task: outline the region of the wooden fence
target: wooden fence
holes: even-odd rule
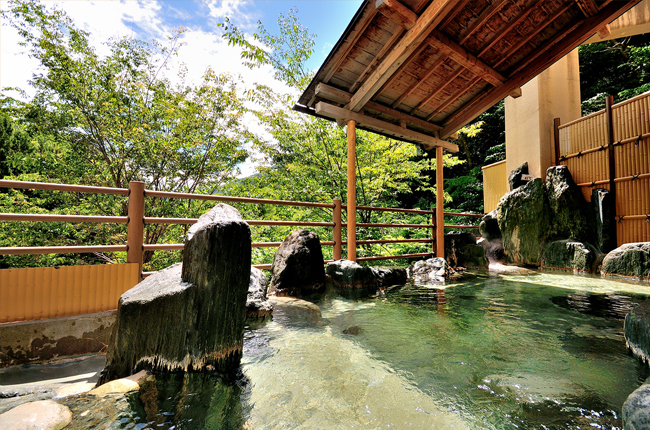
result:
[[[185,244],[144,244],[144,225],[149,224],[194,224],[198,219],[151,217],[145,216],[145,203],[148,198],[186,199],[332,209],[332,222],[257,220],[245,220],[250,226],[332,227],[332,240],[320,242],[325,246],[333,246],[333,260],[341,259],[343,246],[348,244],[342,240],[342,228],[348,225],[342,222],[342,210],[348,208],[335,198],[332,203],[320,203],[167,192],[146,190],[143,182],[131,182],[128,189],[0,180],[0,188],[36,189],[82,193],[111,194],[128,198],[128,216],[53,215],[0,213],[0,221],[18,221],[117,223],[127,224],[127,244],[79,246],[0,247],[0,255],[106,252],[127,252],[127,261],[124,270],[128,275],[114,275],[103,265],[77,266],[67,269],[63,277],[57,268],[19,269],[0,269],[0,323],[80,314],[115,309],[119,295],[153,272],[142,272],[143,256],[144,251],[181,250]],[[431,252],[384,256],[359,257],[356,261],[365,261],[434,256],[436,247],[436,209],[426,210],[356,206],[357,210],[378,211],[417,214],[425,216],[432,223],[414,224],[403,224],[357,223],[356,227],[424,229],[431,231],[431,238],[411,239],[360,240],[355,244],[365,246],[376,244],[401,243],[415,243],[432,244]],[[253,242],[253,248],[278,247],[280,242]],[[475,229],[479,227],[467,225],[444,225],[451,229]],[[446,216],[479,217],[483,215],[445,212]],[[270,264],[253,265],[263,269],[270,269]]]
[[[509,190],[509,186],[507,178],[508,174],[506,167],[506,159],[498,162],[482,167],[483,174],[484,212],[488,213],[497,208],[500,198],[506,194]]]
[[[563,125],[556,118],[556,163],[568,166],[575,181],[580,186],[584,196],[590,202],[593,188],[603,188],[613,192],[616,204],[617,236],[617,246],[627,243],[650,241],[650,92],[614,105],[611,95],[607,100],[605,109]]]

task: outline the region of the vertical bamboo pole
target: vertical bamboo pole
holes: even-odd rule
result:
[[[554,137],[555,159],[555,164],[556,166],[560,165],[560,138],[559,134],[560,118],[555,118],[554,121]]]
[[[443,147],[436,147],[436,185],[437,189],[436,194],[436,257],[444,258],[444,206],[443,166]]]
[[[616,223],[617,202],[615,178],[616,174],[615,157],[615,153],[613,145],[614,143],[614,128],[612,111],[613,101],[613,96],[608,96],[606,99],[606,122],[608,146],[609,183],[611,196],[614,203],[613,219],[609,222]],[[617,234],[616,229],[612,229],[612,233]],[[613,242],[618,243],[616,237]]]
[[[333,213],[333,220],[334,224],[333,231],[333,240],[335,243],[333,249],[333,257],[334,261],[342,259],[342,203],[340,199],[334,199],[333,202],[334,206]]]
[[[351,261],[356,261],[356,122],[349,119],[347,129],[348,151],[347,164],[348,181],[347,198],[347,259]]]
[[[145,205],[144,186],[144,182],[133,181],[129,183],[128,223],[127,234],[127,263],[137,263],[139,266],[139,276],[138,281],[142,281],[143,249],[144,221],[144,209]]]

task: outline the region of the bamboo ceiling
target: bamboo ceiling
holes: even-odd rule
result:
[[[600,0],[365,0],[342,36],[294,107],[298,111],[339,121],[355,120],[359,127],[402,140],[421,144],[427,149],[439,146],[457,152],[457,145],[443,141],[484,111],[508,95],[519,96],[521,92],[520,87],[598,31],[607,32],[606,25],[640,1]]]

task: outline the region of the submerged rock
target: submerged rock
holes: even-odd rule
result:
[[[281,297],[273,296],[268,299],[274,307],[273,321],[284,326],[292,326],[319,325],[322,323],[322,316],[320,308],[315,304],[305,300],[292,297]]]
[[[97,386],[111,380],[125,377],[140,370],[165,371],[214,370],[228,372],[238,367],[242,352],[246,299],[250,275],[251,249],[250,229],[236,209],[224,204],[218,204],[189,229],[185,242],[184,261],[156,273],[122,295],[119,301],[117,319],[108,350],[105,366]]]
[[[549,243],[546,247],[540,260],[541,268],[568,270],[576,272],[592,272],[599,261],[600,252],[590,244],[568,240],[562,240]]]
[[[293,232],[285,238],[275,255],[271,270],[272,276],[268,293],[280,296],[289,296],[307,294],[318,290],[324,286],[325,277],[324,262],[319,236],[315,233],[304,229]]]
[[[331,280],[336,286],[353,289],[380,287],[405,283],[407,279],[406,269],[398,267],[379,267],[362,266],[355,262],[348,260],[338,260],[327,264],[326,271]]]
[[[410,275],[415,284],[443,283],[447,280],[453,280],[461,277],[462,273],[456,270],[443,258],[436,257],[425,260],[417,261],[409,270]]]
[[[72,421],[72,414],[69,408],[59,404],[51,400],[42,400],[23,404],[12,409],[0,415],[0,427],[4,430],[23,430],[27,429],[58,430],[67,426]]]
[[[644,280],[650,280],[650,242],[643,242],[639,243],[629,243],[621,246],[608,253],[603,260],[601,273],[605,275],[614,275],[638,278]]]
[[[267,299],[268,280],[263,271],[254,267],[251,267],[251,271],[246,306],[246,312],[247,318],[264,318],[272,314],[273,308],[272,304]]]
[[[622,407],[622,428],[629,430],[645,430],[650,428],[650,384],[647,379],[645,383],[628,396]]]

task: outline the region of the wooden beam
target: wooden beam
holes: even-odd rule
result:
[[[611,34],[611,29],[608,23],[606,25],[602,27],[598,30],[598,34],[601,39],[604,39],[610,36]]]
[[[508,95],[513,98],[518,98],[522,96],[522,91],[521,87],[517,87],[519,88],[516,88]]]
[[[513,21],[509,21],[507,25],[497,32],[489,42],[483,46],[482,46],[477,55],[477,57],[481,57],[491,48],[497,43],[508,33],[512,30],[518,25],[538,6],[539,2],[531,2]]]
[[[498,86],[502,84],[506,81],[505,77],[459,45],[441,32],[437,30],[433,30],[427,41],[435,47],[440,50],[447,53],[452,59],[476,75],[493,85]]]
[[[427,118],[428,121],[433,118],[459,99],[466,93],[470,91],[474,86],[481,81],[481,77],[476,77],[460,88],[453,94],[442,104],[435,109]]]
[[[588,18],[597,15],[599,10],[595,0],[575,0],[575,1],[584,15]]]
[[[504,0],[495,2],[484,10],[480,17],[469,27],[462,33],[458,43],[462,45],[483,25],[508,3],[508,1],[502,1]]]
[[[452,0],[433,0],[418,19],[415,24],[403,37],[394,48],[378,66],[375,70],[361,86],[354,95],[348,107],[351,111],[358,112],[371,99],[382,86],[421,44],[427,37],[433,28],[444,18],[445,14],[455,2]]]
[[[431,76],[446,59],[446,56],[440,56],[434,63],[425,73],[422,77],[404,92],[390,107],[395,108],[400,104],[422,84]]]
[[[349,120],[347,130],[347,190],[347,259],[351,261],[356,261],[356,122],[353,120]]]
[[[460,109],[446,120],[443,128],[440,133],[441,138],[446,138],[481,113],[502,99],[516,88],[521,86],[540,73],[590,37],[596,28],[602,27],[605,23],[610,22],[618,16],[639,2],[639,0],[631,0],[624,2],[612,2],[601,8],[597,16],[584,20],[579,26],[546,51],[540,51],[535,55],[535,60],[530,63],[529,67],[511,75],[507,82],[503,86],[493,88]]]
[[[395,80],[403,76],[402,73],[404,73],[409,65],[430,45],[423,43],[409,56],[385,83],[377,90],[376,95],[380,95],[383,91],[391,86]]]
[[[450,13],[440,22],[438,28],[442,30],[448,25],[449,25],[454,18],[456,14],[452,14]],[[454,10],[457,11],[463,10],[467,4],[471,0],[457,0],[455,5],[454,6]]]
[[[315,110],[317,114],[333,119],[353,120],[361,126],[376,131],[392,136],[396,139],[418,143],[428,150],[440,146],[452,152],[458,152],[458,146],[452,143],[418,132],[400,127],[400,126],[371,117],[346,109],[337,107],[324,102],[320,102],[315,105]]]
[[[429,94],[409,112],[412,114],[415,111],[428,104],[444,90],[448,86],[462,73],[467,70],[461,66],[451,75],[444,78],[444,83],[436,88]]]
[[[440,125],[428,122],[423,119],[416,117],[407,114],[379,104],[374,102],[368,102],[365,107],[365,108],[376,111],[394,118],[397,120],[404,121],[413,125],[430,131],[435,132],[441,129]],[[352,96],[350,93],[343,91],[322,83],[317,85],[315,93],[319,97],[342,104],[348,104]]]
[[[391,20],[397,22],[402,27],[408,30],[414,26],[418,18],[417,14],[401,3],[396,0],[376,0],[375,6],[378,11]]]
[[[366,76],[372,71],[378,62],[382,60],[387,53],[392,49],[394,45],[399,39],[405,31],[405,29],[401,27],[395,31],[395,32],[383,47],[380,51],[370,62],[352,85],[350,88],[350,92],[354,93],[364,81]]]

